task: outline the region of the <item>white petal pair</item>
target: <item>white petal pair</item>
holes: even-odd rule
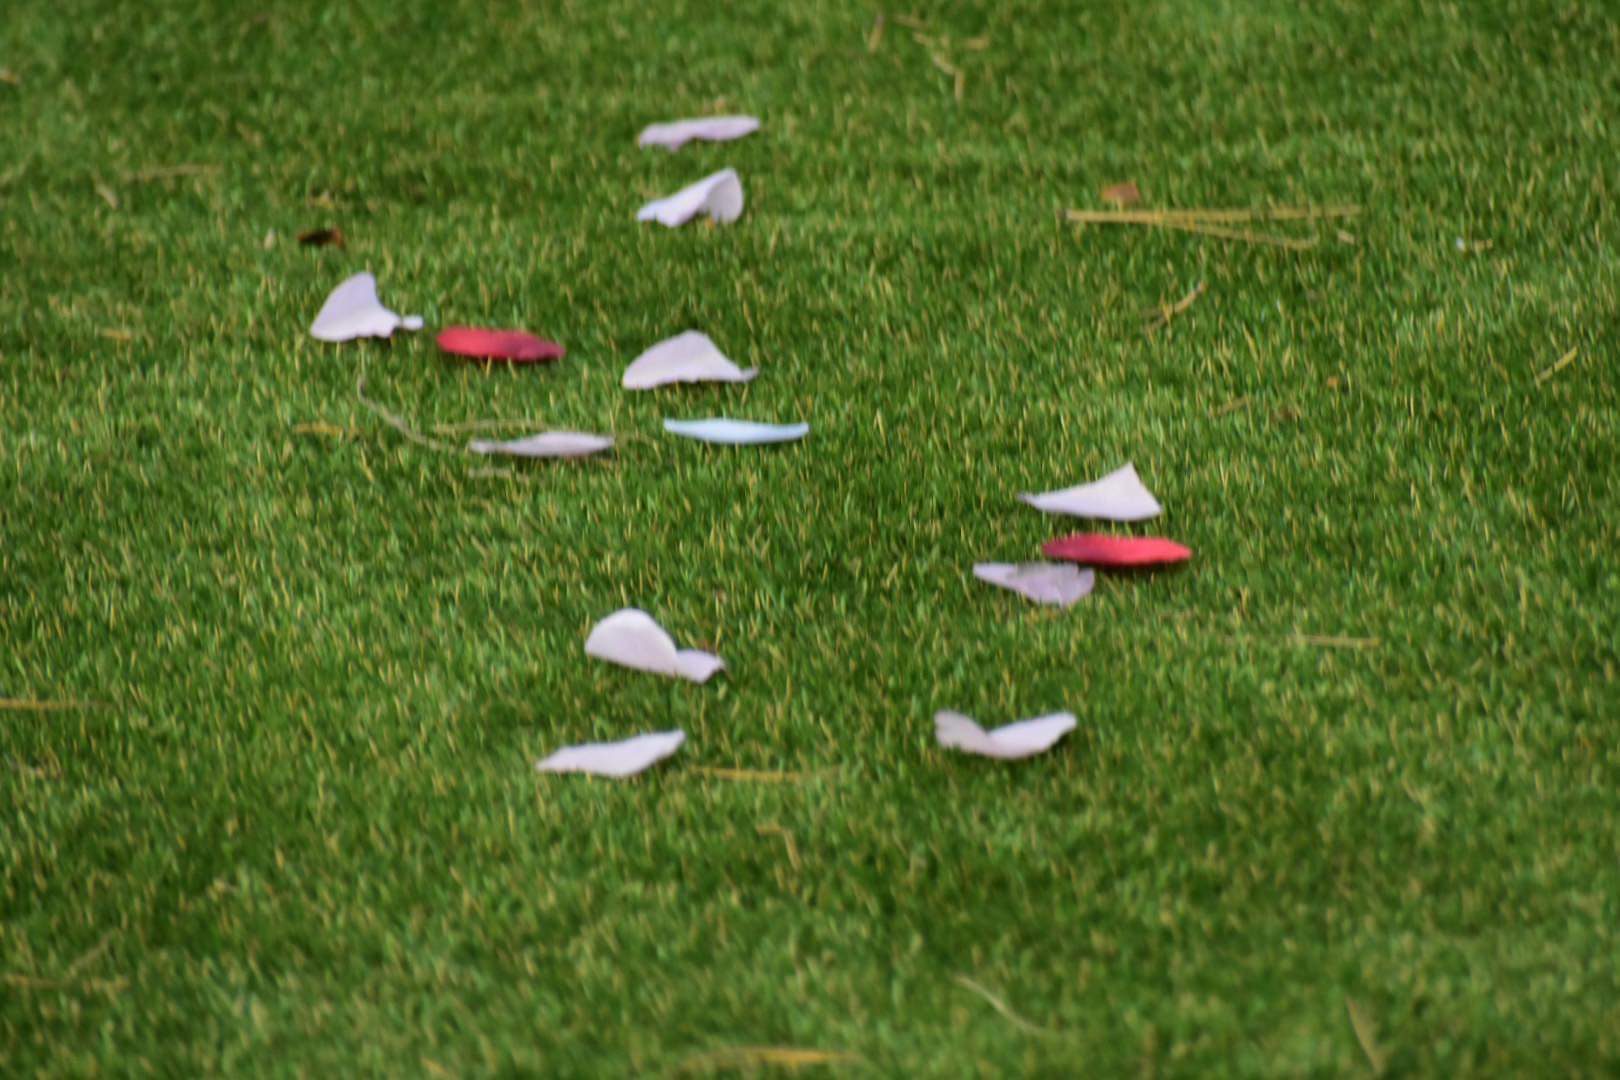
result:
[[[643,610],[626,607],[601,620],[593,629],[586,642],[585,651],[588,656],[634,669],[703,683],[726,666],[718,656],[698,650],[677,650],[671,636]]]
[[[1006,760],[1026,758],[1047,750],[1077,725],[1073,714],[1062,712],[1018,722],[987,731],[970,718],[960,713],[946,710],[935,714],[936,738],[941,746],[982,756]]]
[[[364,337],[390,337],[397,328],[413,331],[422,329],[423,319],[416,315],[402,317],[382,305],[378,299],[376,279],[370,272],[361,272],[343,281],[328,297],[310,328],[312,336],[326,342],[342,342]]]
[[[654,221],[671,228],[685,224],[701,214],[720,224],[731,223],[740,217],[744,208],[743,188],[735,170],[726,168],[682,189],[674,194],[648,203],[637,212],[637,220],[643,222]]]

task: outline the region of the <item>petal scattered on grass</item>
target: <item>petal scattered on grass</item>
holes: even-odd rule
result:
[[[666,732],[645,734],[617,742],[584,744],[562,748],[535,762],[535,769],[541,772],[578,772],[614,778],[624,778],[637,774],[675,753],[685,740],[685,732],[675,730]]]
[[[424,325],[420,316],[400,316],[382,305],[378,299],[376,279],[370,272],[362,272],[345,280],[327,298],[310,329],[312,336],[326,342],[342,342],[364,337],[389,337],[396,329],[419,330]]]
[[[664,429],[673,434],[710,443],[730,445],[750,445],[789,442],[804,438],[810,431],[809,423],[798,423],[781,425],[723,418],[711,418],[695,420],[683,420],[665,419]]]
[[[1047,557],[1096,566],[1129,568],[1181,562],[1191,558],[1191,549],[1167,539],[1156,537],[1122,537],[1103,534],[1085,533],[1054,539],[1043,546],[1042,551]]]
[[[1024,493],[1017,496],[1020,500],[1044,512],[1089,518],[1131,522],[1149,519],[1161,513],[1163,508],[1142,483],[1132,463],[1128,464],[1094,482],[1038,494]]]
[[[673,383],[696,382],[749,382],[758,375],[758,368],[741,369],[724,355],[707,335],[698,331],[688,331],[658,343],[647,349],[631,363],[624,373],[622,383],[625,388],[639,390]]]
[[[614,437],[573,431],[540,432],[523,438],[508,441],[474,440],[468,444],[469,451],[480,454],[535,458],[573,458],[591,455],[610,449],[614,444]]]
[[[1014,723],[988,731],[963,714],[945,710],[935,714],[936,737],[941,746],[977,755],[1007,760],[1026,758],[1047,750],[1076,726],[1076,718],[1066,711]]]
[[[600,621],[593,629],[585,645],[586,655],[633,669],[704,683],[726,665],[719,657],[697,650],[677,650],[671,636],[645,612],[635,608],[626,608],[612,614]]]
[[[674,152],[689,141],[729,141],[744,137],[758,130],[760,126],[760,119],[750,116],[716,116],[718,117],[695,118],[650,125],[639,135],[638,144],[642,147],[660,146]]]
[[[437,335],[437,343],[441,350],[453,355],[475,359],[516,363],[534,363],[554,360],[565,356],[565,349],[558,343],[540,338],[525,331],[452,326],[446,328]]]
[[[1095,581],[1095,571],[1066,563],[1046,563],[1036,562],[1023,564],[989,563],[974,564],[973,573],[978,579],[1019,593],[1033,601],[1067,608],[1092,592]]]
[[[681,226],[702,213],[721,225],[739,219],[744,207],[744,196],[740,179],[734,169],[726,168],[702,179],[670,196],[650,202],[638,210],[637,221],[655,221],[671,228]]]

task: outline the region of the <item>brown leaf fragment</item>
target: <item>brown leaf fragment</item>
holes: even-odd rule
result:
[[[346,238],[340,228],[335,226],[310,229],[299,233],[297,237],[298,243],[303,246],[312,247],[332,246],[341,249],[346,248]]]
[[[1103,201],[1111,203],[1121,208],[1135,205],[1141,201],[1141,191],[1135,182],[1127,181],[1109,186],[1101,191],[1100,196]]]

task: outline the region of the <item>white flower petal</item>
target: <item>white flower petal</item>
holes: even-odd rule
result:
[[[650,125],[639,135],[638,144],[642,147],[661,146],[673,152],[691,140],[727,141],[741,138],[758,130],[760,126],[760,119],[750,116],[722,116],[690,119]]]
[[[535,763],[539,772],[579,772],[616,778],[629,777],[672,755],[684,743],[685,735],[680,729],[666,732],[641,735],[618,742],[584,744],[562,748]]]
[[[585,645],[585,651],[588,656],[634,669],[703,683],[725,666],[721,658],[696,650],[677,651],[673,639],[643,610],[627,607],[604,618],[594,627]]]
[[[420,316],[401,317],[381,304],[378,298],[376,279],[370,272],[361,272],[343,281],[328,297],[310,328],[311,335],[322,341],[341,342],[363,337],[389,337],[397,329],[418,330],[424,325]]]
[[[671,383],[712,381],[719,382],[749,382],[758,375],[758,369],[741,369],[725,356],[707,335],[698,331],[687,331],[651,346],[636,358],[623,373],[622,385],[628,389],[648,389]]]
[[[1020,564],[992,563],[974,564],[973,573],[978,579],[1016,592],[1036,602],[1065,607],[1070,606],[1091,592],[1095,582],[1095,571],[1068,563],[1033,562]]]
[[[571,458],[589,455],[610,449],[614,444],[614,437],[571,431],[553,431],[540,433],[509,441],[472,440],[467,448],[474,453],[536,458]]]
[[[1038,494],[1020,493],[1019,500],[1045,512],[1089,518],[1131,522],[1149,519],[1161,513],[1162,507],[1142,483],[1132,464],[1128,464],[1095,482]]]
[[[664,424],[665,430],[673,434],[706,442],[731,445],[749,445],[788,442],[804,438],[811,430],[807,422],[781,425],[721,418],[693,420],[665,419]]]
[[[725,168],[669,196],[646,204],[637,214],[637,221],[655,221],[671,228],[683,225],[699,214],[707,215],[717,223],[731,223],[741,216],[744,206],[744,196],[740,179],[734,169]]]
[[[1076,718],[1070,713],[1056,713],[1007,725],[988,732],[966,715],[946,710],[935,714],[936,738],[941,746],[983,756],[1007,760],[1021,759],[1046,751],[1076,726]]]

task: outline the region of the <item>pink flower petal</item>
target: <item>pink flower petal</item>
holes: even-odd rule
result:
[[[565,349],[561,345],[519,330],[507,330],[452,326],[441,331],[437,337],[438,346],[447,353],[468,358],[517,363],[533,363],[559,359],[565,355]]]
[[[1125,537],[1082,533],[1055,539],[1044,545],[1042,551],[1048,557],[1097,566],[1114,567],[1136,567],[1181,562],[1191,558],[1191,549],[1167,539],[1156,537]]]

